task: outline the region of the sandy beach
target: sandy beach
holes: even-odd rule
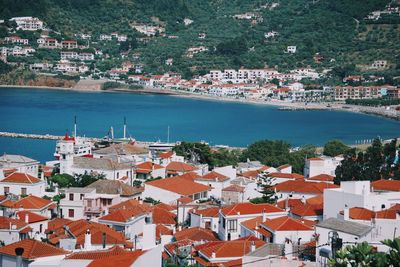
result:
[[[210,101],[220,101],[250,104],[273,106],[278,107],[284,111],[320,110],[332,110],[366,114],[379,116],[397,120],[400,120],[400,112],[395,110],[394,108],[361,106],[353,105],[348,105],[343,103],[333,102],[309,103],[292,102],[275,100],[267,101],[252,99],[248,99],[229,97],[224,97],[208,95],[190,92],[167,89],[162,89],[151,87],[145,87],[142,89],[136,89],[118,88],[103,90],[101,88],[101,84],[105,81],[85,81],[83,85],[78,83],[75,87],[70,88],[58,87],[34,86],[6,85],[0,85],[0,88],[26,88],[39,89],[62,90],[78,91],[82,92],[115,93],[117,92],[122,93],[132,93],[155,94],[163,94],[178,97],[207,100]]]

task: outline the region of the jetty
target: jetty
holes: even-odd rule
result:
[[[5,132],[0,132],[0,137],[19,138],[33,139],[52,140],[60,140],[64,138],[66,136],[61,136],[46,134],[29,134],[23,133]],[[87,140],[94,142],[100,142],[102,138],[86,137]]]

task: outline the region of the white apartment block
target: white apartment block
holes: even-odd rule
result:
[[[11,18],[10,21],[15,21],[17,25],[17,29],[29,31],[34,31],[43,29],[43,22],[37,18],[35,17],[13,17],[15,18]]]

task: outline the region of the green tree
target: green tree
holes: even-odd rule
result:
[[[328,156],[332,156],[333,157],[338,155],[343,154],[350,148],[341,141],[339,140],[330,140],[324,145],[323,154]]]
[[[263,189],[259,192],[262,193],[262,197],[254,198],[249,201],[255,204],[264,203],[275,204],[277,199],[276,193],[273,187],[272,182],[272,178],[266,174],[264,174],[259,176],[260,180],[259,185]]]
[[[56,184],[61,188],[71,187],[76,186],[76,182],[74,177],[68,174],[56,174],[49,178],[50,183],[52,183]]]

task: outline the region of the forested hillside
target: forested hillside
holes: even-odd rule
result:
[[[115,31],[129,35],[130,53],[140,53],[147,72],[160,73],[167,71],[179,71],[187,75],[204,73],[214,68],[237,68],[241,67],[256,68],[267,66],[279,66],[280,70],[310,65],[316,68],[342,67],[369,64],[378,59],[388,60],[392,67],[391,72],[395,73],[399,59],[400,43],[400,32],[397,24],[398,20],[388,21],[383,24],[367,22],[363,19],[372,11],[384,9],[389,0],[236,0],[23,0],[0,0],[0,18],[9,18],[13,16],[36,16],[44,20],[49,27],[71,38],[74,33],[89,33],[94,36]],[[143,23],[165,27],[165,36],[156,36],[144,41],[137,38],[144,37],[132,28],[132,23]],[[206,46],[209,50],[197,54],[190,58],[186,56],[188,47]],[[238,19],[233,16],[247,12],[255,14],[253,19]],[[287,46],[297,46],[297,52],[293,54],[285,53]],[[166,58],[174,58],[174,63],[171,67],[165,64]],[[267,32],[278,32],[275,37],[265,38]],[[185,25],[184,18],[192,20],[191,24]],[[317,53],[323,60],[316,62],[315,57]],[[200,32],[207,36],[203,39],[198,38]]]

